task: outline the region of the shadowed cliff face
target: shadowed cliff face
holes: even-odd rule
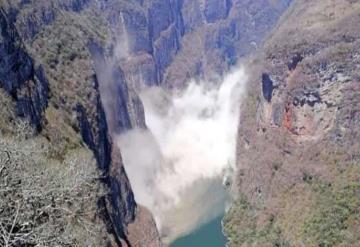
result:
[[[42,123],[42,117],[48,103],[48,82],[45,76],[44,71],[42,66],[35,67],[35,64],[33,60],[26,51],[23,43],[22,43],[14,25],[6,14],[2,8],[0,12],[1,39],[0,44],[0,52],[1,56],[0,65],[0,87],[4,88],[12,97],[17,102],[16,106],[18,115],[26,118],[40,130]]]
[[[108,235],[98,236],[99,239],[105,239],[110,245],[130,245],[126,235],[126,226],[135,219],[136,205],[122,162],[120,152],[112,143],[99,90],[99,76],[93,67],[90,54],[87,50],[87,43],[91,40],[101,43],[103,41],[100,33],[91,33],[91,28],[102,20],[93,18],[91,23],[81,22],[81,18],[85,18],[90,5],[89,1],[65,1],[49,3],[41,2],[2,3],[0,20],[1,26],[1,42],[0,46],[1,58],[0,86],[11,96],[16,105],[16,117],[28,119],[38,130],[38,135],[44,135],[52,144],[51,158],[60,160],[74,150],[87,147],[92,151],[99,169],[103,172],[102,182],[108,189],[110,193],[98,198],[99,213],[91,217],[104,219],[103,228],[108,230]],[[78,25],[67,25],[67,20],[60,17],[65,16],[73,20],[77,18]],[[23,25],[28,22],[28,26]]]

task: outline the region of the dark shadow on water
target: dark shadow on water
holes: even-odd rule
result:
[[[222,232],[221,219],[222,221],[223,216],[217,218],[202,226],[190,234],[186,236],[182,237],[178,239],[169,246],[171,247],[226,247],[226,241],[225,237]]]

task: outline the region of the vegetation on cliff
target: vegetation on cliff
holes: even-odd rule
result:
[[[80,245],[93,246],[104,245],[105,241],[101,237],[104,233],[105,228],[100,219],[97,204],[98,199],[107,193],[104,186],[100,183],[101,173],[97,170],[92,153],[84,148],[79,148],[67,153],[66,157],[61,161],[51,158],[51,144],[44,137],[34,137],[34,130],[26,123],[22,121],[14,121],[13,126],[14,136],[0,132],[0,246],[76,246]]]
[[[243,114],[239,125],[238,148],[238,167],[237,182],[234,186],[239,198],[230,210],[224,220],[225,231],[228,237],[230,246],[358,246],[360,242],[360,198],[359,119],[359,53],[360,41],[359,30],[360,4],[356,1],[314,1],[296,0],[283,16],[259,53],[248,65],[249,71],[253,72],[250,80],[248,100],[243,109]]]

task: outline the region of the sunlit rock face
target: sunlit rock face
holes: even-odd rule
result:
[[[359,196],[359,118],[359,71],[360,53],[359,55],[360,5],[359,1],[346,1],[336,0],[312,1],[296,0],[269,37],[259,54],[251,64],[248,92],[239,125],[237,152],[237,164],[238,168],[236,189],[240,196],[229,212],[225,220],[225,232],[229,239],[229,246],[267,246],[271,244],[286,246],[316,246],[327,245],[350,246],[359,244],[359,223],[352,220],[357,214],[360,203]],[[335,230],[331,225],[335,222],[340,223]],[[321,15],[328,15],[324,20]]]

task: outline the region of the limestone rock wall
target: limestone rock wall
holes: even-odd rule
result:
[[[359,94],[359,34],[358,36],[360,5],[355,1],[324,1],[312,2],[297,0],[284,15],[277,26],[267,40],[260,54],[248,64],[248,72],[252,75],[248,86],[249,92],[247,99],[242,108],[242,114],[239,124],[237,155],[238,172],[234,188],[238,196],[238,200],[225,218],[225,228],[229,238],[230,246],[250,246],[254,243],[264,246],[278,245],[285,246],[357,245],[359,229],[356,215],[360,205],[358,176],[359,162],[358,156],[359,138]],[[335,229],[330,226],[335,222],[341,222]],[[251,229],[247,233],[243,229]]]

